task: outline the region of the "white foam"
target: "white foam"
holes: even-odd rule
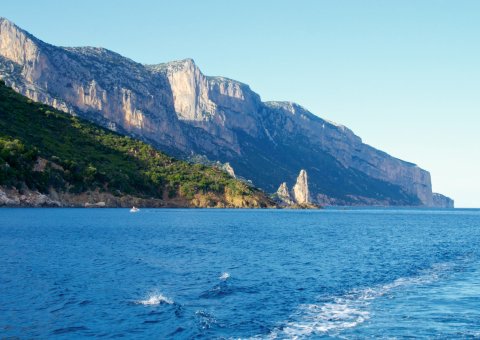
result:
[[[174,302],[173,300],[161,294],[150,294],[146,299],[137,301],[138,304],[143,304],[141,305],[149,306],[158,305],[163,303],[172,305]]]
[[[271,339],[281,338],[298,339],[308,337],[314,334],[316,335],[335,334],[346,329],[355,327],[367,321],[370,317],[370,304],[376,299],[383,296],[392,291],[406,286],[427,284],[438,279],[440,274],[451,266],[450,264],[440,264],[434,266],[423,274],[419,276],[400,278],[390,283],[369,288],[354,290],[342,296],[331,297],[328,302],[320,304],[306,304],[300,305],[295,313],[291,315],[290,319],[282,324],[283,326],[272,331],[267,337]]]
[[[230,274],[227,272],[223,272],[225,273],[222,273],[219,277],[220,280],[224,281],[229,279],[230,278]]]
[[[292,321],[287,322],[283,328],[272,333],[270,338],[285,337],[295,339],[307,337],[313,334],[322,334],[334,331],[337,332],[348,328],[352,328],[368,320],[370,315],[362,296],[356,300],[352,297],[347,296],[334,298],[332,302],[321,304],[309,304],[301,305],[292,317]]]

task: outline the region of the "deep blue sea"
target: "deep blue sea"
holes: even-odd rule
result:
[[[329,209],[316,211],[282,210],[257,210],[143,209],[137,213],[130,213],[128,209],[0,209],[0,337],[73,339],[90,337],[150,339],[245,339],[342,338],[346,339],[423,337],[428,338],[480,338],[480,210]]]

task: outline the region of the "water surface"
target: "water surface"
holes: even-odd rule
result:
[[[273,210],[217,210],[143,209],[134,215],[127,209],[0,209],[0,334],[5,337],[38,338],[126,337],[131,338],[278,338],[311,338],[420,337],[437,338],[480,337],[480,210],[408,210],[374,209],[303,211]]]

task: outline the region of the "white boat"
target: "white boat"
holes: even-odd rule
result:
[[[135,207],[134,205],[130,210],[131,213],[135,213],[139,211],[140,211],[140,209]]]

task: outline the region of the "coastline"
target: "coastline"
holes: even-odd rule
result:
[[[117,195],[107,192],[100,192],[99,190],[84,192],[76,194],[61,192],[56,192],[52,188],[48,194],[28,189],[19,190],[15,188],[6,188],[0,186],[0,207],[25,208],[130,208],[134,206],[141,208],[213,208],[217,209],[228,208],[252,208],[259,209],[266,208],[277,209],[280,207],[275,204],[264,204],[261,202],[251,201],[247,198],[230,202],[221,202],[215,197],[208,197],[208,195],[197,195],[191,200],[180,197],[176,197],[168,199],[148,198],[140,197],[129,195]]]

